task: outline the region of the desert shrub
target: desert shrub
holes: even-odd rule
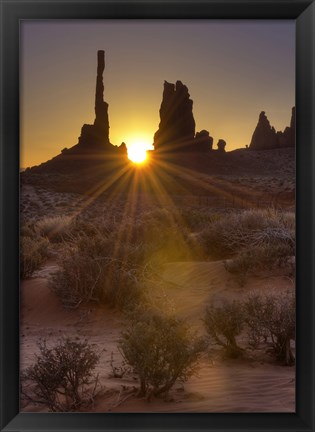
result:
[[[127,307],[132,308],[139,300],[142,294],[141,283],[141,273],[142,269],[130,260],[133,249],[131,245],[126,245],[121,252],[118,248],[114,238],[105,238],[101,236],[80,236],[79,238],[65,246],[60,261],[60,270],[53,276],[51,284],[52,288],[61,299],[64,304],[69,307],[76,307],[83,301],[94,301],[106,303],[114,307],[118,307],[122,308]]]
[[[22,376],[23,384],[22,390],[25,397],[30,401],[45,405],[52,411],[76,411],[83,405],[88,405],[95,392],[98,380],[97,376],[93,375],[95,367],[99,360],[99,356],[86,341],[81,341],[77,339],[64,338],[59,340],[57,344],[51,348],[47,346],[46,341],[39,341],[39,354],[35,356],[36,360],[34,364],[25,370]],[[90,385],[94,387],[91,392],[89,389]]]
[[[253,346],[258,346],[262,341],[271,343],[273,354],[277,359],[287,365],[292,365],[295,361],[290,344],[290,340],[295,339],[295,297],[293,293],[281,293],[283,294],[275,293],[266,295],[256,294],[251,294],[245,303],[245,320],[248,327],[249,340]]]
[[[184,382],[195,372],[198,360],[204,348],[202,341],[190,334],[186,326],[180,321],[174,318],[166,317],[156,313],[150,313],[137,313],[137,319],[133,320],[125,332],[123,332],[120,342],[120,349],[125,360],[139,377],[140,381],[140,387],[139,394],[147,397],[167,394],[178,380]]]
[[[46,217],[36,222],[35,227],[36,232],[43,237],[48,238],[52,242],[59,242],[65,239],[69,232],[72,221],[72,216],[52,216],[50,217]]]
[[[49,244],[48,240],[34,235],[33,237],[23,236],[20,237],[20,275],[21,279],[23,279],[31,277],[35,270],[39,269],[48,256],[48,250]]]
[[[242,304],[237,301],[230,302],[226,301],[219,305],[211,305],[207,308],[204,321],[206,330],[210,338],[210,341],[224,348],[224,354],[228,357],[235,358],[240,356],[243,350],[237,345],[236,337],[241,334],[244,324],[244,316]]]
[[[292,265],[289,265],[289,258],[294,255],[294,245],[289,243],[274,242],[276,243],[264,244],[241,250],[235,257],[230,260],[225,262],[225,269],[234,275],[241,286],[246,282],[248,275],[262,271],[277,272],[282,269],[284,273],[290,274],[294,273],[294,269]]]
[[[282,213],[273,209],[261,210],[253,209],[235,213],[231,213],[211,224],[200,233],[199,237],[206,254],[216,258],[226,258],[231,257],[243,250],[254,247],[258,248],[272,246],[279,244],[290,247],[293,255],[295,246],[295,234],[294,215],[287,213]]]

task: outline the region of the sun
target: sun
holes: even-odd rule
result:
[[[134,146],[128,148],[128,157],[132,162],[140,164],[140,163],[144,163],[146,161],[147,157],[146,149],[142,147],[138,147],[134,145]]]
[[[137,164],[142,164],[146,162],[147,161],[147,157],[148,143],[143,140],[136,140],[136,139],[131,142],[130,142],[129,146],[127,143],[128,159]]]

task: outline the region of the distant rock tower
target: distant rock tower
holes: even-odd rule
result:
[[[190,98],[187,87],[180,81],[177,81],[175,85],[166,81],[165,80],[164,85],[163,97],[160,109],[160,120],[159,127],[154,136],[154,147],[156,151],[167,152],[179,152],[188,150],[192,146],[195,134],[195,122],[192,110],[193,102]]]
[[[271,149],[277,147],[277,137],[276,133],[275,128],[271,126],[269,121],[264,111],[261,111],[259,118],[258,123],[254,132],[252,138],[250,145],[250,149],[256,150]]]
[[[285,128],[284,132],[280,131],[276,132],[275,128],[271,126],[269,121],[264,111],[261,112],[259,118],[258,123],[253,134],[249,148],[253,150],[263,150],[276,148],[295,147],[295,107],[293,107],[291,117],[290,126]]]
[[[195,135],[195,122],[193,114],[193,102],[190,98],[187,86],[178,80],[175,85],[166,81],[165,80],[162,101],[159,113],[160,117],[159,127],[154,136],[154,148],[157,153],[209,153],[212,149],[213,139],[207,130],[202,130]]]
[[[290,126],[285,128],[286,129],[282,132],[277,132],[278,141],[279,143],[279,147],[294,147],[295,145],[295,136],[296,132],[295,119],[295,107],[293,107],[292,110],[291,117]]]

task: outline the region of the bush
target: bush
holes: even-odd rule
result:
[[[23,279],[31,277],[35,270],[39,269],[48,256],[48,248],[49,244],[48,240],[36,236],[32,237],[25,236],[21,236],[20,241],[20,275],[21,279]]]
[[[245,303],[246,316],[245,320],[249,330],[249,336],[251,344],[256,346],[263,340],[271,343],[273,353],[277,360],[281,361],[286,365],[293,365],[295,361],[290,345],[290,341],[295,339],[295,297],[293,293],[288,292],[285,294],[270,294],[263,296],[259,294],[251,294]]]
[[[146,312],[137,314],[138,318],[131,322],[130,327],[123,333],[120,342],[120,349],[125,360],[133,369],[140,379],[140,389],[139,394],[147,397],[156,396],[167,394],[174,385],[177,380],[184,382],[196,371],[196,364],[204,347],[201,340],[193,337],[183,323],[173,318],[165,317],[155,313]]]
[[[247,250],[251,248],[273,247],[275,245],[289,246],[291,255],[294,255],[295,241],[295,235],[294,214],[288,213],[282,213],[273,209],[263,210],[256,210],[252,209],[237,213],[228,214],[204,229],[199,237],[206,254],[218,259],[231,257],[243,250]]]
[[[85,236],[81,236],[66,246],[61,258],[60,263],[61,268],[52,278],[52,288],[61,299],[64,304],[69,307],[76,307],[83,301],[94,301],[106,303],[114,307],[131,307],[138,302],[141,296],[141,268],[130,260],[137,251],[130,245],[125,245],[122,251],[116,250],[116,243],[114,238],[110,239],[99,235],[91,237]]]
[[[104,221],[98,225],[79,220],[73,221],[68,239],[60,258],[60,271],[53,276],[52,288],[61,298],[66,306],[76,307],[83,301],[94,301],[103,302],[113,306],[132,308],[139,300],[142,295],[143,287],[143,275],[152,265],[156,267],[166,261],[184,259],[190,257],[193,253],[192,248],[176,221],[176,217],[165,209],[146,213],[137,220],[133,221],[125,220],[120,222],[118,227],[114,221]]]
[[[293,266],[289,264],[289,258],[293,256],[295,252],[293,244],[277,243],[276,242],[272,244],[263,244],[259,246],[250,247],[247,249],[241,250],[239,254],[234,258],[225,262],[225,269],[234,275],[241,286],[246,282],[248,275],[262,271],[279,272],[280,270],[289,275],[295,272]]]
[[[212,305],[207,308],[204,321],[206,330],[212,342],[224,348],[225,355],[228,357],[235,358],[240,356],[243,350],[237,345],[236,338],[242,331],[244,324],[244,315],[242,305],[241,303],[236,301],[230,302],[225,301],[219,306]]]
[[[24,382],[22,389],[24,395],[28,400],[45,405],[52,411],[73,411],[77,410],[84,404],[88,404],[96,389],[98,378],[93,375],[93,371],[99,360],[99,354],[96,354],[91,347],[86,341],[73,340],[69,338],[65,338],[60,340],[53,348],[48,348],[45,341],[38,342],[40,354],[35,356],[36,360],[35,364],[31,366],[23,373],[22,378]],[[87,388],[94,384],[94,389],[89,394]],[[30,386],[26,387],[29,382]]]

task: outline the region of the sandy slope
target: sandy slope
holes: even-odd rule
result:
[[[110,377],[111,370],[110,359],[112,352],[116,365],[120,364],[121,359],[116,347],[124,322],[120,314],[107,308],[89,305],[74,311],[66,311],[48,287],[48,275],[55,270],[54,263],[49,263],[31,279],[21,282],[21,370],[33,362],[38,339],[44,337],[53,342],[61,335],[67,335],[85,337],[99,350],[103,349],[98,371],[104,387],[103,395],[97,398],[91,411],[98,412],[116,411],[123,412],[288,412],[295,410],[295,368],[273,365],[263,353],[251,353],[247,359],[223,362],[217,352],[211,357],[205,357],[201,362],[198,375],[193,377],[183,386],[179,384],[173,390],[168,401],[154,400],[149,403],[136,397],[132,392],[137,383],[132,373],[127,374],[121,379]],[[197,331],[203,333],[202,318],[207,304],[211,299],[222,298],[235,298],[246,295],[251,289],[262,290],[293,288],[289,279],[279,278],[250,279],[245,287],[240,288],[225,270],[223,262],[209,262],[171,263],[166,265],[162,277],[169,282],[164,291],[153,292],[152,297],[159,301],[166,301],[168,307],[185,320]],[[27,411],[42,410],[42,408],[29,405],[22,408]]]

